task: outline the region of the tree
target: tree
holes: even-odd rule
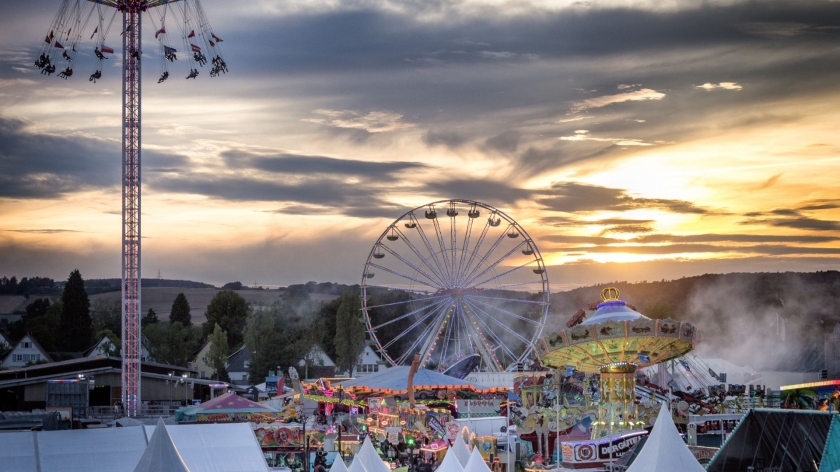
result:
[[[91,306],[91,316],[93,332],[97,333],[96,339],[102,339],[98,332],[106,330],[116,334],[121,333],[122,329],[121,304],[120,300],[111,300],[100,298],[94,301]]]
[[[221,380],[220,375],[225,369],[229,352],[227,334],[217,323],[209,340],[210,344],[207,357],[208,364],[214,371],[214,376],[217,380]]]
[[[149,342],[149,350],[151,356],[156,362],[180,366],[184,366],[191,361],[200,337],[200,332],[197,327],[185,326],[179,322],[166,324],[160,323],[148,325],[144,333]]]
[[[313,329],[315,341],[326,354],[332,359],[336,358],[335,342],[336,332],[336,317],[338,309],[341,303],[341,297],[339,296],[329,302],[322,305],[317,314]]]
[[[108,339],[102,344],[102,350],[104,354],[110,357],[120,357],[121,345],[120,337],[116,333],[109,329],[104,329],[104,330],[97,332],[96,338],[101,340],[104,336]]]
[[[188,301],[184,293],[179,293],[174,300],[171,310],[169,319],[170,323],[180,322],[182,324],[186,326],[191,326],[191,309]]]
[[[202,336],[206,337],[211,335],[217,323],[228,335],[228,346],[231,351],[243,344],[243,332],[246,321],[253,310],[248,302],[236,292],[229,290],[222,290],[215,294],[208,306],[205,314],[206,320],[202,326]]]
[[[84,282],[78,268],[70,274],[62,295],[62,307],[58,330],[60,335],[56,340],[57,347],[61,350],[67,352],[78,352],[90,347],[94,332],[90,312],[90,301],[84,286]]]
[[[148,325],[160,323],[155,311],[151,308],[149,308],[148,313],[141,318],[141,328],[145,329]]]
[[[310,325],[311,315],[301,316],[296,313],[297,306],[281,300],[269,306],[258,307],[248,319],[244,333],[244,340],[246,348],[251,354],[249,365],[249,377],[253,383],[262,382],[268,371],[293,365],[303,358],[312,345],[310,337],[312,331]]]
[[[344,292],[341,297],[341,301],[336,316],[336,333],[334,342],[336,353],[336,365],[343,370],[347,370],[352,378],[357,361],[365,346],[365,326],[362,318],[360,297],[356,291],[348,288]]]

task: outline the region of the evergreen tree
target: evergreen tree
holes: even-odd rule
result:
[[[206,319],[202,326],[202,337],[206,337],[211,335],[217,323],[227,333],[229,350],[233,350],[241,346],[243,342],[243,333],[246,321],[252,310],[250,304],[236,292],[229,290],[222,290],[215,294],[208,306],[205,313]]]
[[[352,378],[358,358],[364,350],[365,342],[365,326],[362,320],[361,305],[359,294],[354,290],[347,288],[341,296],[341,301],[336,314],[336,333],[334,343],[337,357],[336,364],[342,370],[347,370]]]
[[[179,293],[174,300],[171,310],[169,319],[170,323],[180,322],[185,326],[192,326],[190,312],[191,308],[187,299],[183,293]]]
[[[210,346],[208,351],[207,360],[208,365],[214,370],[214,377],[218,380],[222,380],[221,377],[225,370],[229,353],[227,334],[217,323],[210,338]]]
[[[78,268],[70,274],[62,295],[62,304],[59,325],[59,336],[56,340],[57,347],[62,351],[69,352],[77,352],[82,351],[90,347],[94,333],[90,313],[90,303],[88,295],[84,287],[84,282]]]
[[[150,325],[159,323],[159,320],[155,311],[151,308],[149,308],[148,313],[141,318],[141,328],[145,328]]]

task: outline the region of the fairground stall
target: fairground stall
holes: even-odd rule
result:
[[[361,438],[369,434],[381,456],[396,466],[410,460],[412,455],[419,455],[431,461],[442,459],[450,442],[462,427],[453,421],[459,415],[458,402],[465,400],[482,400],[481,405],[493,407],[495,416],[501,414],[501,402],[507,399],[508,389],[487,387],[425,369],[417,369],[410,382],[411,367],[401,365],[362,378],[348,380],[338,383],[323,379],[304,384],[304,398],[310,403],[305,409],[312,408],[318,419],[315,427],[337,435],[339,426],[342,433],[332,446],[346,455],[357,453]],[[416,446],[412,454],[408,452],[410,445]],[[410,385],[414,400],[412,404]]]

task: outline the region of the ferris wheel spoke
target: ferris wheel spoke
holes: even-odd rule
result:
[[[428,274],[427,272],[415,264],[408,260],[386,245],[384,244],[380,244],[380,247],[385,249],[389,253],[410,267],[430,280],[431,282],[439,285],[439,287],[443,287],[444,285],[442,281],[438,278]]]
[[[484,226],[483,230],[479,237],[474,250],[470,251],[470,256],[466,264],[461,268],[461,272],[459,274],[459,278],[463,279],[469,269],[472,265],[474,261],[476,256],[478,255],[482,245],[489,231],[490,225],[490,220],[488,219]],[[467,252],[467,247],[465,247],[465,252]]]
[[[498,297],[494,297],[483,295],[477,295],[473,294],[468,297],[472,299],[478,298],[485,299],[499,300],[509,302],[523,303],[541,305],[545,306],[549,303],[545,301],[540,301],[526,300],[511,298]]]
[[[395,302],[371,306],[367,306],[366,309],[370,309],[391,306],[402,305],[400,304],[417,303],[435,299],[439,299],[449,297],[449,295],[437,295],[439,296],[425,297],[427,298],[417,299],[413,298],[406,300]],[[401,290],[400,288],[395,290]]]
[[[400,358],[400,364],[405,361],[405,359],[413,354],[415,349],[423,339],[430,334],[435,323],[430,323],[421,333],[418,337]],[[444,305],[435,309],[430,315],[438,312],[442,314],[445,309],[448,305]],[[389,343],[392,343],[399,339],[402,336],[398,336],[393,340]]]
[[[498,336],[481,318],[476,316],[476,319],[495,340],[501,348],[507,352],[511,357],[512,359],[516,360],[517,357]],[[468,302],[464,302],[467,304],[472,305]],[[472,308],[475,310],[475,307]]]
[[[471,276],[468,280],[465,285],[468,286],[488,272],[492,271],[496,267],[516,252],[520,248],[526,243],[521,241],[520,243],[503,256],[497,260],[492,264],[486,267],[483,271],[476,275]]]
[[[416,223],[416,228],[422,239],[426,248],[437,266],[442,279],[447,280],[447,286],[451,286],[451,282],[446,279],[446,272],[443,265],[442,266],[439,259],[437,256],[437,252],[433,249],[432,244],[429,238],[428,238],[418,220],[415,219]]]
[[[470,312],[463,300],[461,301],[464,306],[465,320],[465,325],[471,341],[481,355],[486,364],[492,366],[500,371],[502,370],[502,365],[495,354],[495,350],[489,343],[489,342],[476,325],[483,322],[475,314]],[[473,319],[476,321],[468,322]]]
[[[481,268],[495,251],[504,239],[508,230],[511,227],[509,226],[499,237],[490,248],[487,253],[483,255],[481,259],[471,268],[468,274],[464,279],[471,279],[475,273],[477,271]]]
[[[401,239],[423,263],[437,278],[439,280],[443,280],[442,272],[439,264],[435,261],[433,267],[433,262],[423,255],[422,253],[399,228],[394,225],[394,229],[399,235]],[[441,285],[445,287],[445,284]]]
[[[496,280],[507,275],[517,271],[529,265],[535,261],[531,260],[521,265],[508,270],[491,278],[487,279],[482,282],[475,284],[474,287],[479,287],[494,280]],[[497,286],[493,288],[498,288]]]
[[[444,267],[447,278],[452,285],[454,281],[451,270],[452,268],[449,260],[449,256],[447,252],[446,247],[441,228],[440,229],[439,219],[434,217],[433,221],[437,239],[440,247],[442,256],[444,261]]]
[[[462,275],[462,270],[466,261],[470,241],[474,218],[469,217],[466,228],[464,237],[464,241],[462,245],[461,255],[460,260],[456,268],[456,274],[459,280]]]
[[[479,303],[487,307],[495,309],[501,312],[514,317],[523,321],[525,321],[538,326],[541,322],[530,319],[514,313],[491,304],[484,302],[480,300],[474,300],[474,302]],[[510,301],[519,301],[514,299],[510,299]]]
[[[512,283],[496,286],[492,288],[495,290],[501,289],[521,286],[536,285],[541,285],[545,282],[541,280],[536,280],[538,281],[533,281],[516,283]],[[476,287],[480,286],[482,284],[477,284]]]
[[[531,341],[525,338],[502,322],[493,316],[476,305],[470,304],[473,309],[483,314],[490,319],[494,321],[501,327],[506,331],[530,347]]]
[[[445,326],[451,321],[451,311],[452,305],[450,304],[446,310],[445,308],[430,326],[432,335],[427,338],[420,351],[421,357],[421,365],[427,364],[431,358],[436,346]]]
[[[455,216],[450,217],[450,236],[451,258],[451,269],[453,276],[453,280],[457,274],[457,224]]]
[[[441,304],[446,302],[446,300],[442,300],[425,306],[424,306],[415,310],[376,326],[371,327],[372,330],[377,330],[384,326],[386,326],[393,323],[414,315],[420,312],[430,308],[439,306]]]
[[[392,345],[401,338],[408,333],[421,324],[440,310],[441,306],[446,306],[445,303],[444,305],[440,305],[432,310],[414,323],[403,331],[403,332],[396,336],[390,341],[382,346],[385,350]]]
[[[432,285],[427,282],[408,275],[385,267],[374,263],[370,263],[369,265],[376,268],[393,274],[415,282],[424,285],[428,286],[435,289],[439,288],[433,285]]]
[[[455,325],[457,317],[457,304],[456,309],[452,316],[452,318],[447,324],[446,329],[447,331],[444,337],[443,350],[441,356],[441,360],[446,360],[448,352],[448,348],[452,338],[451,335],[453,330],[453,326]]]

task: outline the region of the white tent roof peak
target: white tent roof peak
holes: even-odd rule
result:
[[[369,437],[366,437],[354,461],[354,462],[358,460],[367,472],[391,472],[390,467],[384,463],[375,450]]]
[[[454,454],[462,468],[466,467],[467,464],[470,458],[470,451],[461,434],[458,434],[453,445],[447,454],[448,456],[450,452]]]
[[[358,455],[352,460],[351,465],[347,468],[348,472],[367,472],[358,456]]]
[[[160,418],[150,439],[147,447],[143,455],[134,470],[134,472],[170,471],[175,472],[191,472],[180,456],[162,418]]]
[[[348,469],[342,457],[339,454],[334,460],[328,472],[347,472]]]
[[[464,472],[491,472],[490,468],[486,464],[477,447],[474,447],[469,460],[467,464],[464,468]]]
[[[440,465],[436,470],[438,472],[463,472],[464,470],[453,448],[449,448],[449,449],[446,453],[444,458]]]
[[[674,423],[667,406],[663,403],[651,433],[641,451],[626,472],[705,472],[705,470],[694,457],[682,439]]]

